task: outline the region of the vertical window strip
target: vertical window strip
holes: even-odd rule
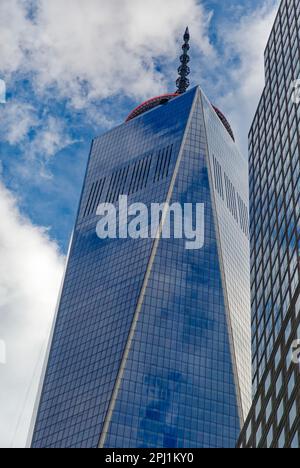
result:
[[[95,183],[94,181],[91,187],[88,199],[84,213],[83,217],[84,216],[85,217],[87,216],[89,212],[89,208],[93,194],[95,187]]]
[[[246,234],[249,238],[249,215],[248,210],[245,204],[245,218],[246,230]]]
[[[218,180],[217,171],[216,160],[214,156],[213,155],[213,160],[214,174],[215,188],[218,193],[219,193],[218,186]]]
[[[159,182],[161,177],[161,174],[162,164],[164,156],[164,151],[165,151],[164,149],[159,152],[159,162],[157,175],[156,182]]]
[[[164,179],[165,177],[166,170],[167,166],[167,162],[169,155],[169,147],[167,147],[166,151],[165,149],[164,161],[162,170],[161,179]]]
[[[158,173],[158,177],[157,181],[160,181],[162,179],[162,175],[163,165],[165,158],[165,149],[163,149],[161,155],[159,169]]]
[[[152,163],[153,155],[152,153],[151,156],[150,155],[148,165],[147,167],[145,183],[143,187],[144,188],[146,188],[148,183],[151,167]]]
[[[132,180],[131,194],[134,194],[135,192],[135,188],[137,179],[139,172],[140,165],[140,161],[137,161],[135,167],[135,171],[133,181]]]
[[[145,174],[146,158],[143,158],[141,162],[140,176],[138,182],[136,191],[140,191],[143,185],[144,176]]]
[[[232,204],[232,213],[235,219],[236,219],[236,205],[235,190],[231,182],[230,183],[231,196]]]
[[[216,161],[214,157],[213,158],[214,174],[215,184],[215,188],[217,192],[218,190],[218,185],[217,172]]]
[[[113,203],[115,202],[117,198],[116,196],[118,192],[120,189],[121,180],[123,171],[123,169],[120,169],[118,172],[118,174],[115,183],[114,190],[112,195],[112,199],[111,202]]]
[[[233,208],[234,214],[233,212],[236,221],[238,222],[238,213],[237,206],[236,195],[236,191],[232,183],[231,184],[232,190]]]
[[[120,195],[124,195],[124,191],[127,179],[129,168],[129,166],[126,167],[122,170],[121,171],[121,175],[119,185],[115,195],[115,201],[118,201]]]
[[[173,150],[173,143],[170,147],[169,151],[168,162],[167,166],[166,177],[170,176],[169,175],[170,166],[172,158]]]
[[[220,172],[221,172],[219,163],[218,162],[217,160],[216,163],[216,168],[218,184],[218,191],[220,196],[222,197],[222,188],[220,176]]]
[[[103,192],[106,180],[106,178],[102,179],[101,178],[100,184],[99,191],[96,197],[95,208],[94,206],[94,211],[96,211],[100,202]]]
[[[137,191],[137,186],[139,181],[141,169],[141,165],[142,161],[140,161],[142,160],[138,161],[136,174],[133,187],[132,192],[132,193],[136,193]]]
[[[140,190],[144,187],[144,183],[146,175],[148,162],[148,158],[146,157],[145,156],[143,163],[142,171],[142,175],[138,189]]]
[[[99,185],[99,181],[98,180],[95,184],[95,188],[92,200],[91,201],[91,202],[88,214],[89,215],[93,213],[93,209],[95,202],[95,200],[97,193]]]
[[[231,212],[232,215],[233,213],[232,197],[231,187],[229,179],[227,178],[228,189],[229,197],[229,208]]]
[[[228,179],[226,173],[225,176],[225,182],[226,194],[227,206],[230,211],[231,211],[230,201],[230,197],[228,183]]]
[[[224,200],[224,194],[223,181],[222,170],[220,164],[218,164],[219,177],[220,181],[220,194],[223,200]]]
[[[244,231],[247,236],[248,234],[248,222],[247,220],[248,216],[247,211],[248,211],[244,203],[242,202],[244,217]]]
[[[106,200],[107,204],[109,202],[110,198],[111,191],[113,184],[115,176],[115,173],[113,173],[110,178],[110,181],[109,186],[107,191]]]
[[[240,225],[243,232],[245,231],[244,222],[243,212],[242,201],[239,195],[238,196],[238,203],[239,213]]]
[[[223,177],[222,168],[220,164],[214,156],[213,157],[214,176],[215,182],[215,188],[217,192],[223,200],[224,202],[224,194]]]
[[[241,226],[242,230],[247,237],[249,238],[249,217],[248,210],[246,205],[243,201],[241,197],[238,194],[239,208],[240,212]]]
[[[128,166],[125,172],[125,174],[122,186],[121,191],[119,195],[125,195],[125,190],[128,178],[130,167],[131,166]]]
[[[156,167],[154,177],[153,182],[156,182],[157,180],[157,176],[158,170],[160,159],[160,153],[161,153],[159,150],[156,164]]]
[[[90,214],[94,213],[97,202],[97,201],[101,187],[102,180],[101,182],[101,180],[97,182],[97,191],[96,189],[95,194],[93,202],[91,206],[91,210]]]
[[[131,178],[131,180],[128,193],[129,196],[132,192],[132,188],[134,180],[137,167],[138,163],[136,162],[135,162]]]
[[[95,187],[95,189],[94,194],[92,199],[90,208],[88,213],[89,215],[93,213],[94,208],[96,201],[97,194],[99,189],[99,180],[97,180]]]
[[[245,234],[248,235],[248,212],[246,207],[243,203],[244,211],[244,216],[245,230]]]

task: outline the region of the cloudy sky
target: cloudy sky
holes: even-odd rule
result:
[[[131,109],[143,100],[159,93],[174,90],[182,35],[187,24],[191,31],[191,84],[201,84],[209,98],[221,108],[231,122],[240,146],[246,157],[247,133],[264,83],[263,52],[280,0],[14,0],[0,0],[0,78],[7,84],[7,103],[0,105],[0,402],[0,447],[24,446],[38,380],[63,272],[65,258],[82,184],[91,139],[123,121]],[[1,363],[1,352],[6,343],[6,364]]]

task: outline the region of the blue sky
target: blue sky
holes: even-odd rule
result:
[[[95,99],[92,103],[95,112],[109,116],[110,122],[104,125],[100,122],[92,122],[87,113],[90,107],[90,102],[77,111],[70,104],[70,95],[60,96],[55,86],[51,85],[42,94],[37,95],[35,89],[36,83],[31,81],[35,71],[25,70],[20,67],[11,74],[8,83],[7,107],[14,101],[30,104],[35,109],[41,124],[28,129],[27,135],[12,145],[2,140],[0,144],[0,153],[2,164],[2,175],[5,185],[18,196],[20,209],[36,224],[47,227],[51,237],[57,241],[61,249],[65,254],[73,224],[85,169],[90,143],[93,137],[106,131],[109,126],[121,123],[132,108],[140,101],[136,98],[117,92],[105,99]],[[213,14],[207,33],[212,46],[222,59],[224,52],[224,44],[218,31],[231,27],[253,11],[265,4],[264,0],[230,0],[225,2],[221,0],[207,0],[203,2],[206,11]],[[221,92],[231,85],[227,72],[217,62],[215,68],[205,63],[206,58],[193,40],[193,30],[192,28],[191,49],[191,80],[193,84],[202,83],[202,76],[205,81],[203,85],[207,94],[214,97],[218,105],[218,91],[214,87],[219,84]],[[51,151],[51,155],[40,153],[34,156],[29,152],[34,150],[36,140],[43,138],[44,126],[51,117],[62,122],[66,128],[66,135],[75,143],[65,146],[63,142]],[[174,53],[164,70],[164,57],[153,57],[155,65],[163,74],[169,89],[173,91],[178,63],[179,48],[174,48]],[[127,63],[127,74],[131,74],[130,63]],[[240,57],[235,57],[231,64],[238,63]],[[28,149],[24,156],[24,142]],[[101,48],[98,59],[101,64]],[[148,88],[144,98],[149,96]],[[198,73],[202,63],[201,75]],[[178,32],[178,41],[182,40]],[[220,72],[223,76],[221,85]],[[189,15],[187,11],[187,23]]]
[[[0,106],[0,340],[7,347],[7,365],[0,364],[0,447],[24,446],[64,267],[67,248],[74,222],[92,138],[123,122],[130,110],[144,100],[161,92],[174,91],[183,32],[188,23],[191,33],[191,85],[201,84],[208,97],[225,113],[233,128],[238,142],[246,158],[247,150],[247,133],[264,84],[263,53],[280,0],[119,0],[0,0],[0,76],[7,84],[7,103]]]

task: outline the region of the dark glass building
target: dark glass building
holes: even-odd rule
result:
[[[300,0],[282,0],[280,7],[265,53],[266,85],[249,135],[250,155],[250,196],[252,315],[252,338],[254,402],[239,441],[239,447],[286,448],[299,448],[300,436],[300,371],[296,349],[300,350],[300,344],[296,340],[300,338],[300,286],[299,282],[300,226],[300,155],[299,151],[300,109],[295,80],[300,79]]]
[[[32,447],[90,448],[155,447],[159,448],[196,447],[234,447],[251,404],[251,361],[249,267],[249,236],[247,163],[238,152],[230,126],[221,112],[212,107],[200,88],[196,87],[190,91],[165,96],[148,101],[133,112],[125,123],[93,141],[69,257],[35,422]],[[130,203],[142,202],[148,206],[153,203],[203,203],[205,207],[205,246],[199,250],[187,250],[184,239],[101,239],[96,236],[97,206],[104,201],[118,206],[119,195],[127,195]]]

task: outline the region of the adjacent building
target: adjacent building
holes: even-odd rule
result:
[[[125,123],[94,140],[92,146],[72,242],[33,432],[32,447],[81,448],[121,448],[234,447],[251,404],[251,359],[249,269],[248,164],[238,151],[230,125],[220,111],[212,106],[199,86],[188,91],[189,34],[187,29],[177,84],[178,92],[149,100],[133,111]],[[201,203],[205,206],[205,237],[203,249],[187,250],[184,238],[124,238],[100,240],[96,234],[98,203],[112,203],[118,208],[119,195],[126,195],[130,203]]]
[[[239,447],[285,448],[299,448],[300,438],[300,368],[299,364],[300,348],[300,285],[299,281],[300,227],[300,97],[297,91],[300,75],[300,0],[282,0],[280,7],[265,53],[266,83],[249,136],[250,156],[250,207],[252,312],[253,392],[255,396],[253,405],[239,441]]]

